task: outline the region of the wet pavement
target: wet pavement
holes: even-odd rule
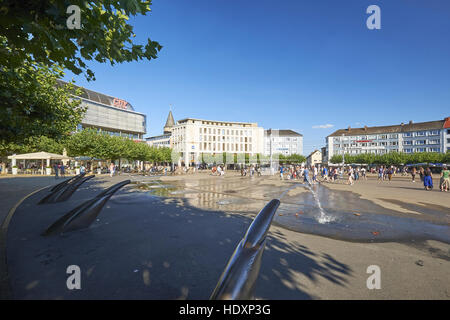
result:
[[[9,226],[7,242],[8,271],[13,297],[19,299],[207,299],[213,290],[226,263],[258,211],[271,199],[278,198],[282,200],[269,235],[255,294],[259,299],[309,299],[335,297],[369,298],[365,284],[367,263],[385,266],[394,261],[429,288],[411,292],[419,298],[448,296],[448,269],[443,263],[450,261],[448,249],[449,237],[448,213],[440,206],[416,206],[414,210],[421,210],[421,215],[411,215],[383,208],[350,192],[332,190],[322,185],[308,186],[298,182],[278,180],[266,177],[208,177],[204,178],[121,176],[112,178],[99,176],[86,182],[66,202],[40,205],[36,204],[50,192],[46,189],[33,194],[18,206]],[[132,183],[124,187],[114,194],[89,228],[47,237],[40,236],[45,229],[63,215],[85,201],[91,199],[106,188],[125,179],[131,179]],[[82,291],[71,291],[66,288],[67,265],[79,265],[83,273]],[[401,297],[404,291],[393,287],[380,297]],[[402,280],[393,268],[389,266],[393,284],[398,278],[402,285],[412,282]],[[393,248],[389,242],[409,243],[407,247]],[[424,240],[439,240],[437,244]]]
[[[361,199],[357,193],[329,189],[325,185],[317,184],[310,186],[299,182],[287,181],[282,185],[276,185],[267,180],[258,177],[250,178],[244,177],[231,180],[218,178],[210,180],[177,180],[166,182],[157,179],[150,181],[135,182],[136,188],[156,197],[179,198],[187,199],[190,205],[207,210],[218,210],[233,213],[251,213],[259,210],[265,202],[274,198],[281,199],[281,204],[274,219],[274,223],[280,226],[297,232],[314,234],[340,240],[364,242],[412,241],[435,240],[450,243],[450,219],[449,208],[438,206],[408,204],[399,200],[385,199],[420,213],[414,216],[382,207],[368,200]]]

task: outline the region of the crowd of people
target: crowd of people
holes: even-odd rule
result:
[[[433,179],[432,172],[430,167],[425,168],[421,167],[417,168],[413,167],[410,171],[412,179],[412,182],[415,182],[416,176],[418,174],[420,178],[421,182],[423,182],[425,190],[433,190]],[[445,191],[445,192],[449,191],[450,187],[450,172],[447,166],[445,164],[441,170],[440,177],[439,186],[441,191]]]
[[[388,181],[392,181],[392,178],[398,174],[405,176],[410,174],[414,183],[418,174],[425,190],[432,190],[434,186],[433,181],[433,175],[430,167],[409,167],[383,166],[367,168],[363,166],[331,167],[316,165],[309,166],[297,165],[279,165],[279,176],[281,180],[301,180],[309,184],[315,184],[321,182],[329,182],[346,181],[347,184],[352,185],[360,179],[367,180],[367,173],[376,174],[378,182]],[[445,164],[440,173],[439,189],[442,191],[448,192],[450,188],[450,172]],[[240,167],[240,172],[241,176],[262,176],[262,167],[257,164]],[[65,177],[66,167],[63,163],[53,163],[53,170],[56,178],[60,177]],[[149,173],[162,173],[166,175],[173,170],[167,166],[153,166],[149,168]],[[226,171],[226,165],[212,165],[210,174],[220,176],[224,176]],[[115,175],[117,171],[117,167],[114,163],[110,163],[108,170],[111,177]],[[80,167],[80,173],[85,173],[86,169],[82,164]]]
[[[249,167],[245,166],[241,168],[240,173],[241,171],[241,176],[245,176],[249,175],[251,177],[255,175],[260,176],[262,175],[261,168],[259,165],[250,165]]]
[[[377,174],[377,179],[379,182],[388,181],[392,181],[392,178],[398,174],[404,176],[411,174],[412,178],[412,182],[415,182],[416,176],[418,174],[425,190],[433,190],[433,175],[430,167],[425,168],[421,167],[418,168],[414,167],[409,168],[407,167],[400,168],[395,166],[385,166],[373,167],[369,169],[365,167],[355,167],[351,166],[343,167],[309,166],[291,165],[285,166],[281,165],[279,168],[279,175],[281,180],[289,179],[292,180],[302,180],[307,183],[312,184],[320,182],[335,182],[341,179],[351,186],[360,179],[367,180],[367,173]],[[450,172],[445,164],[440,173],[440,177],[439,186],[441,191],[449,191],[450,187]],[[320,170],[321,181],[318,180]]]

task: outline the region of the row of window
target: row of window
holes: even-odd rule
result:
[[[215,151],[234,152],[234,151],[251,152],[252,150],[252,145],[250,144],[245,144],[223,143],[210,143],[205,142],[199,144],[200,148],[200,151]]]
[[[203,134],[220,134],[225,135],[225,131],[226,133],[226,135],[230,135],[245,136],[251,136],[252,134],[252,130],[242,130],[226,129],[206,128],[199,128],[199,132],[200,136],[203,132]]]
[[[202,124],[207,125],[224,126],[245,126],[243,127],[251,126],[251,124],[242,124],[224,123],[216,122],[206,121],[202,121]],[[192,123],[196,122],[192,120],[191,123]]]
[[[362,154],[366,153],[381,154],[385,154],[389,152],[399,152],[399,150],[397,149],[388,149],[390,150],[384,149],[367,149],[363,150],[349,150],[349,152],[347,153],[354,154]],[[424,152],[440,152],[440,148],[438,147],[431,147],[425,148],[427,147],[423,147],[421,148],[407,148],[403,149],[404,154],[405,153]],[[449,148],[446,149],[450,149],[450,146]],[[335,154],[339,154],[339,151],[338,153]]]
[[[341,137],[334,137],[334,141],[337,142],[343,140],[341,139],[348,140],[356,141],[361,140],[377,140],[392,139],[396,139],[398,138],[398,134],[380,134],[376,135],[355,136],[347,137],[349,136]],[[435,136],[440,134],[440,130],[427,130],[429,131],[425,131],[409,132],[403,133],[403,137],[418,137],[431,136]],[[450,134],[450,129],[449,128],[446,132]]]
[[[440,148],[438,147],[430,147],[428,148],[406,148],[402,151],[406,153],[421,152],[440,152]]]
[[[432,136],[439,135],[440,131],[441,130],[430,130],[428,131],[408,132],[404,133],[403,134],[404,137],[417,137],[428,136]]]
[[[210,141],[214,142],[216,141],[238,142],[243,142],[247,143],[247,142],[251,143],[252,142],[252,138],[250,137],[244,137],[226,136],[219,137],[221,136],[214,136],[206,135],[204,136],[200,135],[199,140],[200,141]]]
[[[76,131],[81,131],[85,129],[95,129],[98,133],[107,134],[111,136],[119,136],[131,139],[139,139],[141,138],[139,134],[129,133],[117,131],[104,130],[104,129],[89,127],[85,127],[80,124],[76,126],[78,127],[77,128]]]
[[[403,141],[403,145],[417,145],[434,144],[440,144],[440,139],[429,139],[427,143],[427,140],[417,140],[413,141],[411,140],[407,141]]]

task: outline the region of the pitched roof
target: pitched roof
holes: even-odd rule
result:
[[[166,123],[164,127],[166,128],[167,127],[173,127],[175,124],[175,122],[171,111],[170,110],[167,118]]]
[[[303,136],[303,135],[292,130],[288,130],[268,129],[269,130],[265,130],[265,135],[269,135],[272,133],[278,134],[280,136]]]
[[[340,129],[332,133],[327,137],[336,136],[341,136],[366,135],[370,134],[393,133],[399,133],[413,131],[442,129],[444,126],[444,120],[439,120],[435,121],[423,122],[418,123],[414,123],[411,121],[407,124],[384,126],[368,127],[366,126],[362,128],[354,128]]]

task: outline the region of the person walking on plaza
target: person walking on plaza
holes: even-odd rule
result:
[[[348,179],[349,185],[353,185],[353,170],[355,170],[351,167],[349,167],[348,172]]]
[[[304,183],[305,182],[309,184],[311,184],[309,180],[309,171],[307,167],[306,167],[303,172],[304,179]]]
[[[415,182],[416,171],[417,171],[415,167],[414,166],[411,170],[412,182]]]
[[[318,170],[316,166],[313,166],[313,182],[316,183],[317,181]]]
[[[361,176],[365,179],[363,180],[367,180],[366,173],[366,169],[363,167],[361,170]]]
[[[323,180],[328,182],[328,171],[326,167],[324,167],[322,173]]]
[[[423,183],[424,180],[424,171],[423,167],[419,167],[419,172],[420,178]]]
[[[113,176],[115,172],[115,167],[114,163],[111,162],[110,166],[109,167],[110,173],[110,177],[114,177]]]
[[[280,177],[282,181],[283,179],[283,168],[284,167],[280,166]]]
[[[54,172],[55,174],[55,179],[59,179],[58,178],[59,174],[58,176],[59,170],[58,166],[55,162],[53,165]]]
[[[424,172],[424,178],[423,178],[425,190],[431,190],[433,189],[433,185],[432,176],[430,168],[427,168]]]
[[[449,171],[446,165],[444,165],[441,174],[440,190],[445,192],[449,191],[450,185],[450,169]]]
[[[384,181],[383,180],[384,169],[382,165],[378,170],[378,180]]]
[[[333,171],[333,182],[336,182],[338,175],[338,170],[336,167]]]
[[[64,163],[62,163],[60,169],[60,173],[61,177],[65,177],[65,168]]]
[[[389,181],[392,181],[392,177],[393,173],[394,170],[392,166],[388,169],[388,172],[387,173]]]
[[[221,165],[217,166],[217,172],[220,177],[222,174],[222,170],[220,166]]]

